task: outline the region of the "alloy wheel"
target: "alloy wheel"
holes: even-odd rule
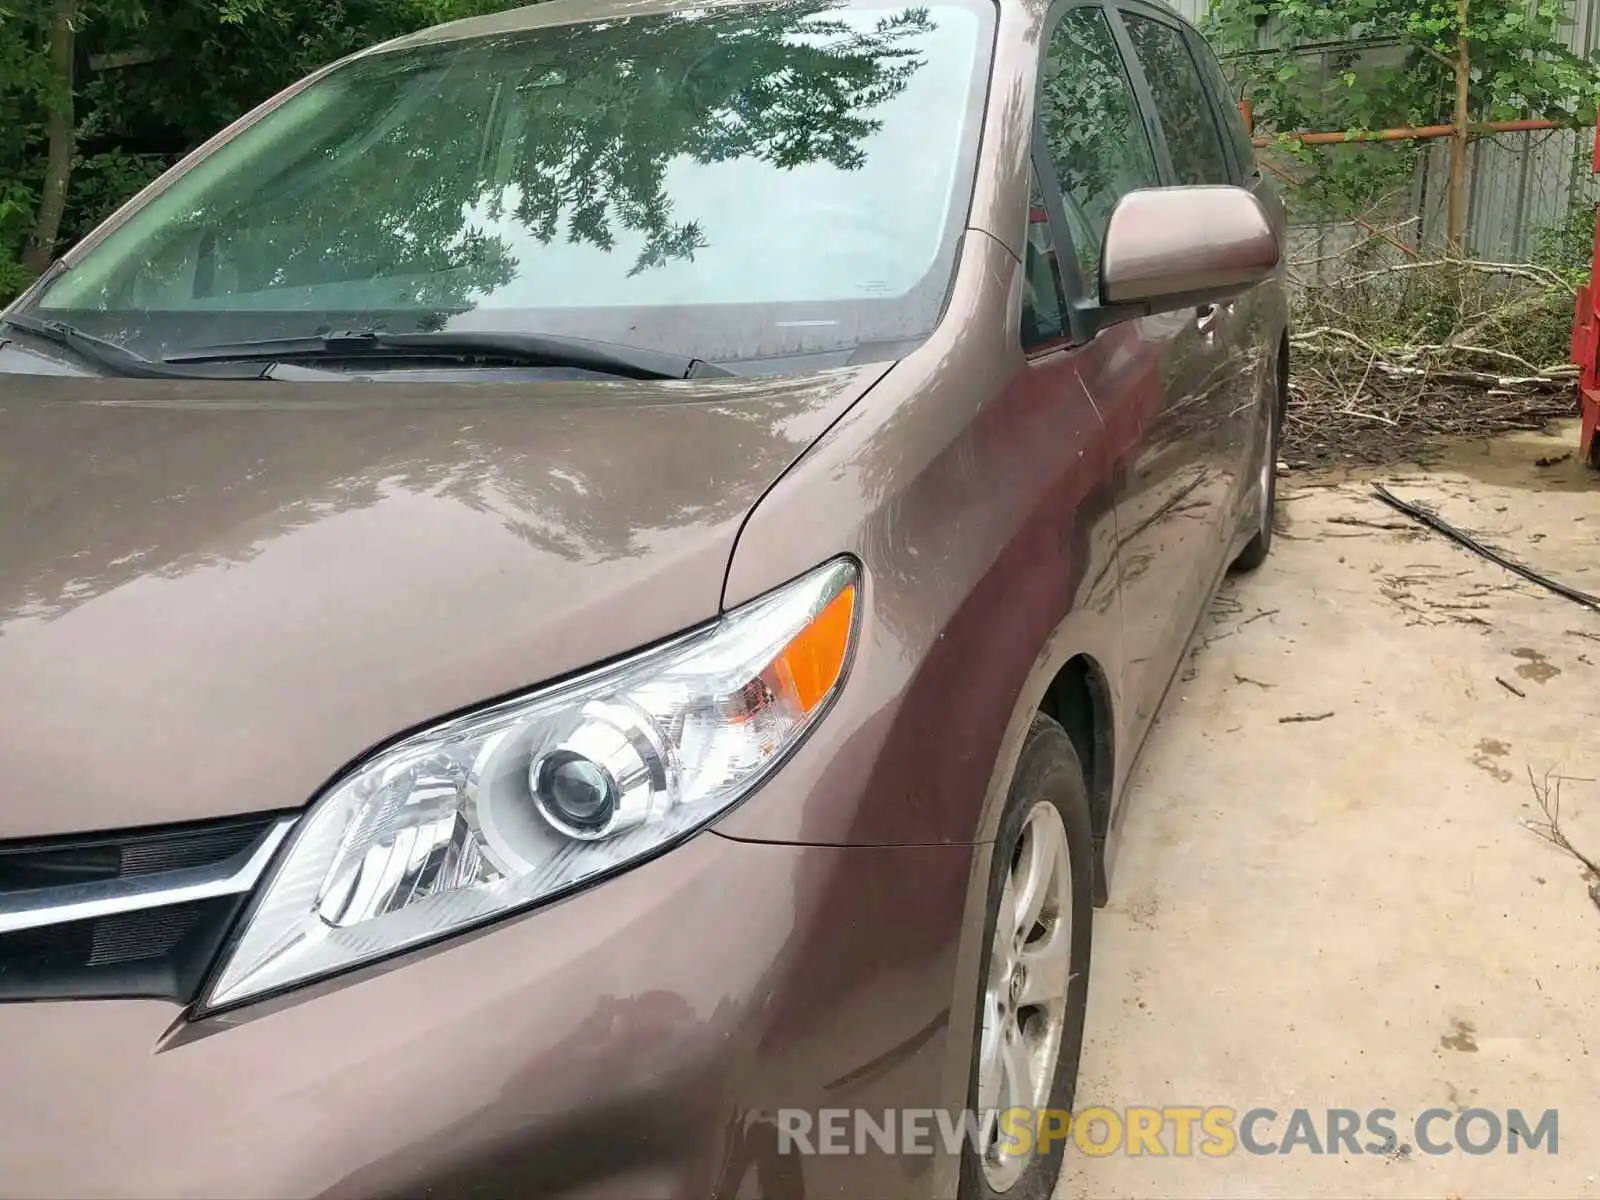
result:
[[[1071,974],[1073,886],[1066,828],[1054,803],[1038,802],[1025,819],[1001,893],[984,993],[978,1072],[981,1164],[987,1184],[995,1193],[1007,1191],[1023,1176],[1034,1156],[1031,1140],[1026,1153],[1019,1153],[1000,1130],[999,1115],[1014,1108],[1027,1109],[1033,1122],[1049,1102],[1058,1068]]]

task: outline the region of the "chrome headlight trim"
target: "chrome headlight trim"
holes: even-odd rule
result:
[[[618,661],[430,725],[366,755],[319,794],[276,855],[205,985],[196,1016],[236,1007],[460,934],[570,894],[666,852],[747,797],[792,753],[831,705],[848,672],[859,630],[861,570],[855,559],[841,556],[700,628]],[[555,751],[577,765],[551,795],[536,795],[540,761]]]

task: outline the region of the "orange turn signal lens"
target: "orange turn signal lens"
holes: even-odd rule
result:
[[[793,638],[774,661],[773,667],[792,681],[793,695],[804,713],[809,714],[827,697],[842,676],[854,622],[856,587],[853,583],[845,586],[800,633]]]

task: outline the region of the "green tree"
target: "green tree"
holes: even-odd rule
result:
[[[67,246],[193,146],[268,96],[326,61],[367,45],[441,21],[511,7],[515,0],[151,0],[0,0],[0,303]]]
[[[702,236],[694,218],[675,215],[663,191],[667,165],[681,155],[706,163],[751,156],[781,167],[824,161],[847,171],[860,163],[863,140],[880,126],[873,110],[901,91],[922,62],[916,38],[931,27],[925,8],[907,7],[865,28],[830,17],[831,0],[789,1],[548,28],[518,56],[519,87],[529,112],[515,143],[516,218],[546,242],[559,234],[610,249],[618,226],[647,235],[635,271],[694,252]],[[0,117],[12,106],[20,119],[0,140],[0,188],[0,299],[7,293],[6,250],[29,238],[28,270],[36,270],[181,153],[245,110],[331,58],[444,19],[508,6],[503,0],[111,0],[51,0],[76,7],[65,71],[53,67],[42,22],[0,26],[0,65],[19,64],[0,84]],[[285,162],[305,165],[251,183],[256,210],[272,207],[275,215],[253,224],[255,268],[288,282],[337,262],[350,279],[397,261],[425,274],[462,270],[450,292],[416,299],[449,306],[464,286],[491,285],[509,271],[503,246],[467,228],[466,208],[504,202],[508,189],[485,176],[463,112],[495,103],[501,67],[489,57],[453,63],[442,75],[370,61],[357,69],[372,81]],[[144,65],[73,80],[72,61],[84,59],[84,38],[91,52],[137,52]],[[366,166],[342,171],[313,169],[353,140],[362,142]],[[65,98],[69,151],[50,135],[51,101]],[[432,86],[444,91],[397,119],[391,111]],[[221,216],[216,206],[189,221],[197,232]],[[356,205],[375,219],[353,230],[347,216]],[[61,214],[46,211],[47,195],[62,196]],[[165,143],[148,150],[151,129],[163,131]]]
[[[1568,0],[1287,0],[1216,0],[1206,19],[1207,32],[1233,70],[1263,129],[1283,133],[1304,129],[1349,130],[1352,142],[1364,132],[1396,126],[1454,125],[1448,234],[1451,245],[1460,248],[1465,234],[1465,151],[1475,123],[1533,117],[1569,124],[1593,123],[1600,89],[1600,60],[1575,54],[1562,43],[1561,31],[1571,23]],[[1348,157],[1330,161],[1323,180],[1333,201],[1352,203],[1393,183],[1392,175],[1411,170],[1416,154],[1397,151],[1380,166]],[[1385,47],[1399,60],[1389,65],[1373,66],[1366,47]],[[1330,72],[1302,48],[1329,46]]]
[[[46,133],[46,165],[35,222],[22,258],[23,269],[31,271],[41,270],[51,259],[65,208],[76,143],[73,86],[76,23],[79,13],[79,0],[56,0],[50,12],[48,40],[48,69],[40,92],[44,110]]]

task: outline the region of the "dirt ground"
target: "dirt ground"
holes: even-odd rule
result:
[[[1409,1147],[1414,1120],[1429,1109],[1559,1112],[1559,1153],[1366,1153],[1087,1157],[1071,1148],[1059,1197],[1600,1197],[1600,910],[1579,861],[1539,837],[1539,789],[1560,787],[1560,828],[1579,851],[1600,859],[1600,615],[1524,582],[1370,498],[1372,481],[1419,502],[1526,564],[1591,593],[1600,593],[1600,478],[1574,460],[1538,465],[1577,446],[1570,425],[1551,437],[1524,435],[1456,448],[1430,471],[1290,475],[1282,480],[1279,540],[1267,565],[1220,595],[1137,769],[1110,906],[1098,916],[1087,1040],[1076,1108],[1185,1105],[1277,1110],[1257,1138],[1280,1139],[1290,1111],[1309,1108],[1320,1130],[1328,1108],[1395,1110],[1398,1142]],[[1430,1126],[1433,1139],[1449,1138],[1454,1118]]]

